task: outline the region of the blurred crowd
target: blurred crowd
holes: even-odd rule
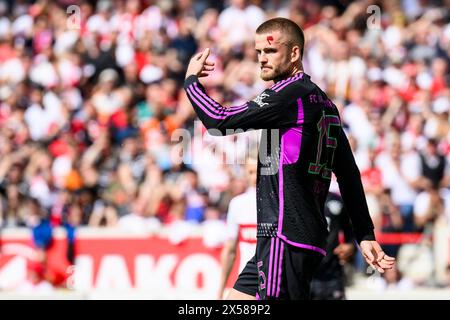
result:
[[[80,226],[116,227],[133,232],[158,230],[162,225],[173,226],[184,232],[181,222],[208,223],[218,230],[225,217],[229,200],[247,189],[242,162],[248,149],[255,146],[257,131],[218,139],[206,135],[182,89],[185,70],[191,55],[209,46],[217,68],[204,82],[211,96],[225,105],[251,100],[269,85],[260,80],[253,40],[254,29],[266,19],[277,16],[290,18],[304,28],[306,40],[303,68],[339,108],[362,176],[371,215],[378,232],[417,232],[423,234],[418,250],[426,246],[433,262],[433,243],[436,230],[448,227],[450,220],[450,133],[449,126],[450,2],[429,0],[341,1],[188,0],[10,1],[0,0],[0,226],[4,228],[26,226],[34,229],[36,247],[45,248],[51,242],[48,230],[56,226],[66,227],[73,241],[74,229]],[[397,244],[389,244],[385,249],[394,256],[403,255],[406,264],[418,258]],[[179,140],[173,137],[188,132],[191,138],[181,157]],[[426,277],[416,276],[417,282],[426,283],[435,273],[432,269]],[[76,4],[76,9],[69,11],[68,6]],[[223,161],[232,156],[237,161]]]

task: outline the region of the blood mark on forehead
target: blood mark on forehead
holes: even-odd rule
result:
[[[274,39],[273,36],[269,35],[270,36],[266,36],[268,37],[266,38],[269,44],[270,45],[271,45],[271,41],[275,40]]]

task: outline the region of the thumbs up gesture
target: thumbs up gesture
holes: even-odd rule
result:
[[[188,66],[185,79],[192,75],[196,75],[199,77],[204,77],[208,76],[210,72],[214,70],[214,62],[208,61],[207,60],[207,59],[210,53],[210,49],[206,48],[203,52],[200,52],[194,55],[191,59]]]

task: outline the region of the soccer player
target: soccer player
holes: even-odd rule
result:
[[[245,166],[246,172],[246,177],[248,181],[248,186],[245,192],[235,197],[230,201],[228,210],[227,219],[228,238],[224,245],[221,254],[221,260],[222,268],[218,299],[222,299],[224,294],[225,289],[236,258],[237,250],[239,249],[240,261],[238,270],[239,274],[243,270],[247,262],[254,256],[256,248],[257,211],[256,206],[256,176],[257,170],[256,163],[249,158]]]
[[[274,84],[253,100],[239,106],[225,107],[209,97],[199,80],[214,70],[214,63],[207,60],[210,51],[209,47],[192,57],[186,71],[185,88],[190,101],[203,124],[215,134],[233,133],[233,129],[262,129],[261,146],[267,146],[267,152],[259,152],[257,179],[257,247],[255,256],[249,261],[230,292],[228,299],[309,299],[311,279],[325,253],[328,230],[324,214],[324,205],[328,192],[332,171],[336,175],[342,196],[351,220],[355,236],[366,261],[381,273],[393,266],[395,259],[386,255],[376,241],[358,169],[343,129],[337,108],[303,70],[301,62],[304,48],[304,36],[300,27],[289,19],[275,18],[262,23],[256,30],[255,45],[261,70],[260,77],[267,82],[273,80]]]

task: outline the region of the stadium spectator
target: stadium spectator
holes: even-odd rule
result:
[[[387,291],[396,290],[405,292],[410,290],[414,288],[414,283],[406,277],[403,276],[403,275],[397,267],[392,268],[394,269],[389,270],[374,280],[374,289],[381,291]]]
[[[426,147],[420,155],[421,164],[422,172],[422,176],[425,178],[424,185],[430,185],[433,187],[440,187],[443,180],[447,165],[445,157],[438,149],[437,141],[433,139],[429,139]]]
[[[118,221],[118,226],[120,229],[130,233],[142,234],[155,232],[161,227],[161,223],[158,219],[154,217],[149,215],[148,208],[147,200],[142,198],[135,200],[131,207],[133,211],[121,217]]]
[[[422,231],[432,232],[432,227],[435,221],[440,217],[444,216],[445,212],[445,202],[444,194],[439,193],[439,189],[436,185],[432,185],[418,195],[414,203],[414,215],[415,223],[418,229]]]

